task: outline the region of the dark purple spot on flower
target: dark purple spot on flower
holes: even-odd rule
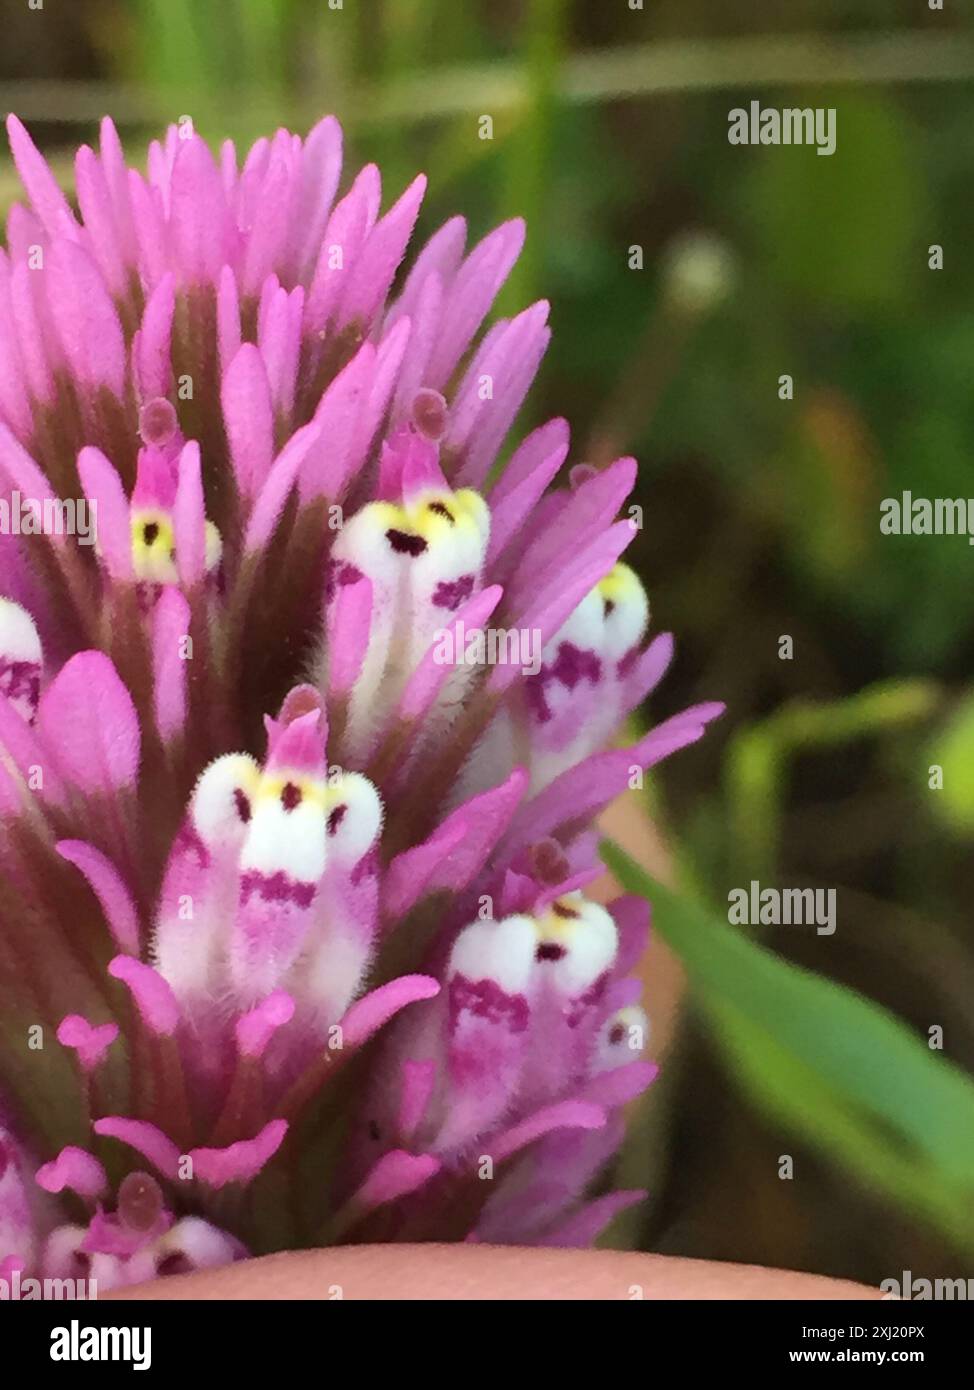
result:
[[[146,546],[151,547],[159,536],[159,527],[157,523],[153,522],[149,522],[144,525],[143,530],[143,539]]]
[[[241,903],[246,904],[252,896],[256,895],[267,902],[293,902],[302,907],[309,907],[314,898],[316,889],[315,883],[297,881],[282,871],[269,875],[256,870],[252,870],[243,874],[241,881]]]
[[[541,942],[536,949],[535,957],[536,961],[540,962],[547,961],[557,961],[563,959],[567,954],[567,949],[563,945],[553,942]]]
[[[428,510],[433,513],[442,516],[447,519],[451,526],[455,525],[455,519],[451,511],[442,502],[434,501],[428,505]]]
[[[525,687],[525,695],[534,716],[539,723],[547,723],[552,717],[552,710],[547,697],[547,685],[554,680],[571,691],[584,679],[594,685],[598,685],[602,672],[601,661],[595,652],[578,648],[573,644],[564,641],[559,646],[555,660],[544,666],[536,676],[528,678]]]
[[[604,617],[607,618],[611,615],[615,608],[615,602],[610,599],[603,599],[603,609]]]
[[[337,831],[342,823],[347,812],[348,808],[346,804],[341,804],[333,809],[329,815],[327,821],[327,831],[329,835],[334,835]]]
[[[281,803],[285,812],[290,812],[300,805],[302,800],[302,792],[294,783],[288,782],[284,787],[281,793]]]
[[[249,799],[243,791],[239,788],[234,788],[233,797],[236,811],[239,818],[245,824],[249,822],[251,817],[251,807]]]
[[[394,551],[415,557],[427,551],[427,543],[422,537],[393,528],[386,531],[386,537]]]
[[[578,911],[571,907],[557,901],[552,904],[552,910],[555,916],[564,919],[577,919],[581,916]]]
[[[469,574],[452,581],[441,581],[434,591],[432,599],[435,606],[454,611],[472,595],[475,582],[475,575]]]
[[[618,1045],[624,1040],[625,1034],[625,1027],[620,1023],[616,1023],[611,1029],[608,1036],[609,1043],[615,1046]]]
[[[36,708],[39,701],[39,675],[36,663],[30,662],[11,662],[7,664],[0,662],[0,693],[11,699],[26,697],[32,708]]]
[[[328,602],[333,596],[337,588],[358,582],[363,577],[361,571],[355,566],[348,562],[334,559],[328,559],[325,575],[325,598]]]
[[[581,649],[570,643],[564,642],[559,645],[558,653],[552,668],[554,678],[570,690],[584,680],[588,680],[593,685],[597,684],[601,676],[601,661],[593,651]]]
[[[462,975],[455,975],[450,984],[449,1005],[451,1029],[455,1027],[459,1014],[465,1010],[492,1023],[502,1023],[513,1033],[523,1032],[528,1026],[530,1011],[527,999],[522,995],[509,995],[492,979],[473,981]]]
[[[175,1251],[164,1256],[157,1266],[157,1274],[162,1277],[177,1274],[195,1272],[196,1266],[184,1252]]]

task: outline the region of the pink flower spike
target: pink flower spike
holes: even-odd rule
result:
[[[159,1036],[171,1036],[176,1032],[180,1019],[179,1005],[168,982],[152,967],[128,955],[121,955],[112,959],[108,966],[108,972],[112,977],[121,981],[129,988],[143,1021],[151,1032]]]
[[[57,1031],[57,1039],[62,1045],[75,1051],[82,1070],[89,1074],[100,1065],[111,1045],[119,1037],[119,1027],[111,1022],[99,1025],[93,1025],[80,1015],[68,1015],[61,1022]]]
[[[276,1031],[291,1021],[295,1011],[295,1003],[293,997],[285,991],[276,991],[258,1004],[255,1008],[240,1017],[235,1024],[235,1034],[238,1050],[244,1056],[259,1060]]]
[[[525,241],[523,221],[506,222],[467,252],[467,222],[453,216],[405,263],[427,181],[419,174],[385,211],[378,167],[342,172],[342,130],[327,116],[305,136],[278,128],[246,149],[204,138],[181,116],[129,168],[113,123],[76,155],[74,189],[66,197],[18,120],[8,126],[27,200],[10,208],[0,260],[0,505],[11,513],[0,542],[0,894],[13,938],[0,952],[0,1015],[36,1016],[26,932],[39,951],[62,1054],[55,1068],[24,1068],[0,1046],[0,1266],[65,1279],[85,1271],[106,1291],[166,1275],[321,1239],[463,1239],[524,1245],[589,1240],[634,1196],[599,1185],[624,1138],[626,1103],[654,1079],[639,977],[650,910],[635,896],[599,906],[599,812],[642,770],[698,739],[723,706],[698,703],[627,744],[623,726],[670,666],[674,639],[655,633],[639,568],[619,561],[637,529],[626,513],[636,463],[572,458],[564,419],[509,437],[550,337],[546,299],[496,319],[495,300]],[[457,1218],[485,1152],[505,1161],[511,1176]],[[14,1128],[42,1114],[95,1118],[96,1144],[57,1125]],[[87,537],[61,496],[79,489],[99,534]],[[98,1206],[84,1223],[73,1190]],[[254,1179],[260,1212],[239,1188]]]
[[[360,1046],[391,1018],[412,1003],[434,998],[440,991],[440,984],[428,975],[409,975],[399,977],[365,995],[350,1007],[341,1021],[343,1044],[349,1047]]]
[[[98,899],[115,942],[123,952],[138,954],[140,933],[136,908],[125,882],[107,856],[90,844],[79,840],[60,840],[55,847],[59,855],[81,871]]]
[[[67,1189],[87,1199],[94,1199],[104,1195],[108,1186],[107,1176],[102,1165],[93,1155],[78,1147],[70,1145],[61,1150],[55,1160],[41,1166],[34,1176],[39,1186],[49,1193],[58,1194]]]
[[[150,1162],[164,1176],[172,1180],[178,1179],[181,1154],[178,1147],[155,1125],[150,1122],[112,1115],[94,1121],[92,1128],[98,1136],[114,1138],[134,1149]]]
[[[238,1141],[225,1148],[197,1148],[190,1151],[195,1177],[217,1191],[232,1182],[246,1183],[252,1180],[271,1159],[283,1141],[288,1129],[288,1123],[282,1119],[275,1119],[268,1122],[256,1137],[251,1139]]]

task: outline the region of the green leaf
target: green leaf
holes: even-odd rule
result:
[[[680,897],[649,876],[615,844],[603,844],[604,861],[627,889],[652,900],[655,928],[684,961],[695,994],[743,1085],[761,1107],[857,1174],[869,1186],[881,1190],[938,1227],[956,1242],[974,1249],[974,1081],[939,1052],[932,1051],[902,1023],[874,1003],[825,978],[788,963],[714,917],[706,908]]]

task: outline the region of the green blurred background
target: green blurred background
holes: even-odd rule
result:
[[[420,167],[431,175],[420,234],[463,210],[476,236],[514,212],[529,218],[529,244],[498,309],[550,298],[555,336],[522,427],[563,412],[573,421],[574,459],[638,454],[645,523],[633,556],[650,589],[656,624],[679,634],[678,662],[650,714],[661,718],[697,698],[725,698],[730,712],[701,745],[669,762],[651,789],[652,809],[674,846],[676,894],[655,890],[658,930],[683,958],[692,990],[678,1043],[623,1164],[625,1181],[651,1187],[651,1203],[616,1239],[671,1253],[755,1261],[865,1279],[974,1275],[974,992],[974,687],[974,553],[963,537],[880,536],[879,503],[885,496],[974,497],[972,177],[974,166],[972,5],[956,0],[792,0],[784,7],[729,0],[519,0],[281,0],[44,0],[1,0],[0,106],[23,116],[68,184],[72,152],[106,111],[115,116],[137,161],[147,136],[186,113],[205,136],[246,141],[282,123],[303,130],[327,110],[345,122],[349,168],[377,159],[390,199]],[[750,882],[838,889],[838,931],[729,929],[726,892]],[[837,152],[729,145],[729,109],[749,103],[836,108]],[[0,162],[0,207],[19,195],[9,162]],[[794,400],[779,400],[778,378],[794,377]],[[943,246],[943,270],[927,266],[932,244]],[[482,115],[493,117],[493,140],[477,137]],[[793,1156],[794,1177],[779,1178],[780,1156]],[[779,658],[781,636],[793,637],[793,659]],[[930,766],[943,767],[943,788],[930,787]]]

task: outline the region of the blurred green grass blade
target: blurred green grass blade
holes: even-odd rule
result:
[[[648,898],[653,904],[654,927],[683,960],[697,999],[712,1023],[732,1063],[761,1105],[802,1132],[810,1142],[969,1246],[974,1246],[974,1081],[940,1053],[932,1051],[894,1017],[871,1002],[826,979],[781,960],[698,905],[675,894],[647,874],[614,843],[603,844],[603,859],[627,890]]]
[[[248,83],[259,88],[264,99],[271,94],[282,99],[286,92],[286,12],[281,0],[239,0],[240,27],[243,45],[244,69]]]
[[[899,303],[920,286],[927,269],[915,250],[930,219],[924,182],[918,176],[918,155],[911,123],[901,116],[895,99],[883,92],[845,91],[829,95],[828,106],[836,111],[834,153],[824,158],[797,159],[786,146],[767,147],[740,186],[741,204],[770,274],[789,289],[805,296],[820,312],[823,305],[844,312]],[[785,94],[785,104],[799,109],[821,105],[821,94],[815,89]],[[875,235],[874,211],[882,207],[882,236]],[[790,248],[787,257],[779,254],[782,246]]]
[[[147,79],[162,93],[184,92],[188,98],[195,99],[213,80],[215,68],[224,45],[214,42],[214,13],[206,0],[142,0],[137,0],[140,40],[140,62]]]
[[[859,1178],[867,1189],[884,1191],[902,1207],[913,1210],[964,1246],[972,1246],[974,1231],[959,1229],[964,1223],[963,1213],[969,1201],[967,1193],[943,1182],[936,1167],[919,1165],[914,1154],[890,1143],[885,1126],[873,1124],[816,1073],[815,1069],[735,1008],[711,1001],[710,1013],[725,1051],[734,1060],[735,1074],[756,1103],[810,1145],[837,1161]]]
[[[558,82],[566,51],[567,0],[531,0],[526,17],[522,42],[525,84],[524,101],[516,127],[505,146],[506,186],[499,212],[501,218],[523,215],[532,231],[499,299],[499,313],[516,312],[537,297],[544,244],[547,196],[552,173],[553,133],[558,97]]]
[[[754,877],[775,872],[786,782],[790,761],[797,752],[834,748],[863,737],[875,736],[916,722],[932,714],[941,695],[934,682],[915,677],[878,682],[844,699],[825,701],[798,700],[783,706],[767,719],[747,727],[735,735],[728,749],[725,777],[733,860]]]
[[[929,767],[936,766],[943,770],[943,787],[933,792],[932,805],[946,823],[957,833],[968,836],[974,833],[974,695],[967,695],[955,711],[946,726],[938,731],[928,748],[923,768],[924,782],[929,781]]]

